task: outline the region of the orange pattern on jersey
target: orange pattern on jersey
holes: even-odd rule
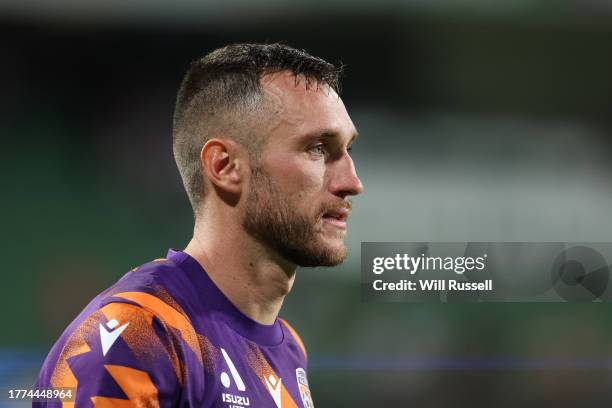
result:
[[[67,387],[74,388],[75,395],[78,385],[78,381],[69,366],[68,359],[91,351],[85,340],[92,333],[97,329],[96,324],[97,318],[91,317],[83,322],[75,331],[66,343],[58,359],[51,377],[51,385],[55,388],[62,388]],[[74,407],[75,402],[62,402],[62,408],[70,408]]]
[[[214,346],[206,336],[196,332],[196,336],[199,344],[199,350],[201,351],[203,364],[206,369],[214,372],[216,364],[220,360],[221,354],[219,349]],[[183,310],[181,306],[168,292],[162,285],[155,285],[153,288],[156,297],[186,317],[187,313]]]
[[[151,311],[154,315],[159,317],[165,323],[171,327],[179,331],[181,337],[191,349],[202,364],[202,356],[199,347],[199,342],[195,330],[187,317],[171,306],[167,304],[157,297],[143,292],[121,292],[111,296],[129,300],[134,302],[146,309]]]
[[[116,365],[104,365],[104,366],[129,399],[125,400],[116,398],[110,398],[97,396],[91,398],[95,408],[116,407],[124,408],[133,407],[142,407],[159,408],[158,391],[147,372],[127,367]]]
[[[203,354],[203,364],[205,368],[212,372],[215,372],[217,363],[220,362],[221,356],[220,350],[212,344],[212,342],[206,337],[198,333],[197,332],[197,336],[199,343],[200,349]]]
[[[251,349],[248,356],[249,364],[263,384],[267,391],[268,389],[268,382],[272,383],[272,385],[277,384],[280,378],[270,365],[261,351],[255,344],[250,344]],[[282,382],[279,386],[281,387],[281,406],[284,408],[298,408],[298,406],[293,399]]]
[[[285,320],[281,318],[278,319],[286,326],[288,330],[289,330],[293,337],[296,341],[298,345],[301,349],[303,353],[305,358],[308,359],[308,357],[306,349],[304,344],[302,340],[295,329]]]
[[[127,328],[122,332],[120,336],[137,358],[139,361],[143,362],[145,366],[150,366],[163,353],[168,357],[173,367],[178,380],[181,385],[183,384],[183,378],[182,371],[177,354],[172,350],[168,350],[163,344],[152,327],[153,315],[150,311],[134,305],[125,303],[113,302],[104,306],[100,310],[108,320],[115,319],[121,323],[129,322]]]

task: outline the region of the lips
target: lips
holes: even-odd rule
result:
[[[347,220],[351,212],[350,208],[344,207],[339,207],[335,208],[329,209],[323,214],[322,218],[324,223],[338,229],[343,230],[347,230]]]
[[[324,213],[323,217],[326,218],[330,218],[345,222],[350,214],[351,211],[348,208],[344,207],[338,207],[340,208],[330,209]]]

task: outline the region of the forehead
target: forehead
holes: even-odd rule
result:
[[[303,135],[322,130],[335,133],[340,136],[351,137],[355,134],[356,130],[341,99],[335,91],[326,84],[319,84],[313,80],[309,84],[303,76],[295,77],[291,72],[282,72],[263,76],[261,81],[262,89],[267,99],[272,105],[274,114],[270,124],[270,136],[281,134],[286,137]]]

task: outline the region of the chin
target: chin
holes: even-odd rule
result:
[[[295,264],[302,267],[332,267],[340,264],[347,258],[347,249],[344,243],[333,243],[320,241],[308,246],[293,250],[285,251],[286,258]]]
[[[345,242],[346,234],[342,232],[338,232],[332,236],[327,235],[327,236],[322,237],[319,243],[318,247],[324,248],[328,251],[336,252],[341,251],[346,252],[347,250]]]
[[[324,262],[321,262],[321,266],[336,266],[344,262],[347,257],[347,253],[348,253],[346,245],[344,244],[344,240],[334,242],[322,244],[319,251],[320,256],[318,257]]]

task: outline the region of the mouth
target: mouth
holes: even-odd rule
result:
[[[347,219],[350,214],[350,210],[345,207],[338,208],[330,209],[324,213],[322,218],[324,222],[337,228],[342,229],[347,229]]]

